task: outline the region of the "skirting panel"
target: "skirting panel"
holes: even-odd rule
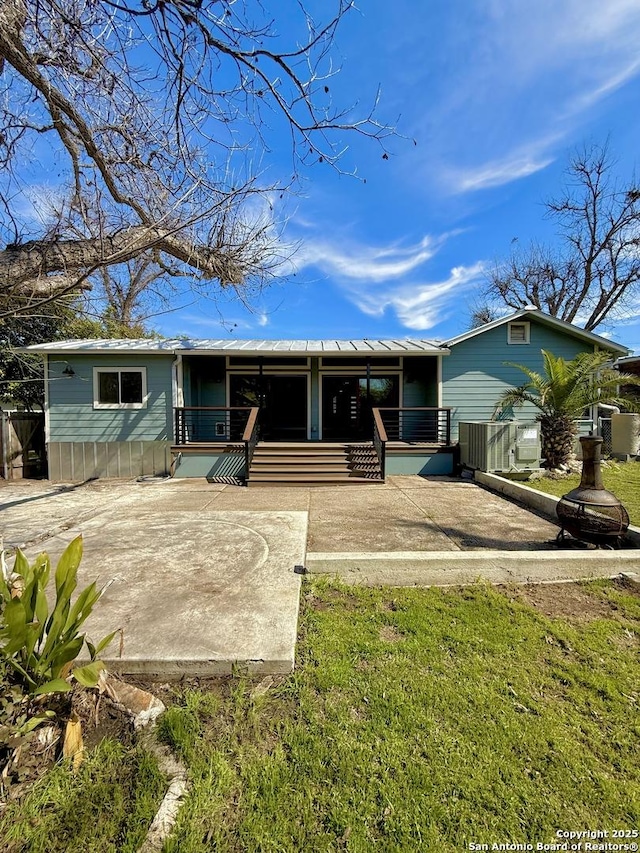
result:
[[[401,453],[397,455],[387,450],[386,463],[386,475],[400,475],[417,474],[425,476],[435,476],[452,475],[454,470],[454,458],[452,452],[441,452],[417,454]]]
[[[126,442],[54,442],[48,444],[48,467],[50,480],[80,482],[97,478],[128,478],[146,475],[167,475],[170,469],[171,457],[169,441],[128,441]]]

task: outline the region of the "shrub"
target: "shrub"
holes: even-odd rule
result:
[[[50,612],[46,593],[51,573],[51,562],[47,553],[38,554],[32,566],[20,549],[16,554],[13,574],[3,571],[0,580],[0,601],[2,605],[0,616],[0,654],[20,677],[29,693],[33,696],[71,690],[70,678],[87,687],[95,686],[104,665],[97,657],[110,643],[116,632],[107,635],[94,647],[79,630],[103,592],[94,582],[80,592],[72,605],[71,598],[77,584],[77,571],[82,555],[82,537],[78,536],[68,546],[60,558],[55,571],[55,603]],[[86,641],[91,663],[84,666],[73,666]]]

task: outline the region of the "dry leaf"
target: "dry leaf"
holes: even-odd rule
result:
[[[63,757],[72,759],[72,766],[75,773],[78,770],[84,758],[84,750],[81,723],[77,715],[73,712],[71,718],[68,720],[65,731],[63,747]]]

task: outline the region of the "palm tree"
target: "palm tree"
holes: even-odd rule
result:
[[[611,367],[611,355],[601,351],[581,353],[572,360],[566,360],[543,349],[544,375],[523,365],[510,363],[526,374],[527,380],[522,386],[506,390],[499,401],[503,408],[530,403],[540,410],[536,419],[541,423],[542,453],[547,468],[554,469],[566,464],[572,453],[578,429],[576,420],[584,415],[585,410],[597,403],[620,405],[630,409],[637,409],[637,402],[620,394],[618,388],[620,384],[640,384],[640,377],[619,372]]]

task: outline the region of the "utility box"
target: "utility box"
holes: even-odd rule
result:
[[[614,413],[611,417],[611,452],[613,456],[623,459],[640,456],[640,414],[634,413]]]
[[[460,461],[463,466],[487,472],[509,474],[530,473],[540,468],[541,447],[540,426],[538,422],[493,421],[489,422],[459,422],[459,437]]]

